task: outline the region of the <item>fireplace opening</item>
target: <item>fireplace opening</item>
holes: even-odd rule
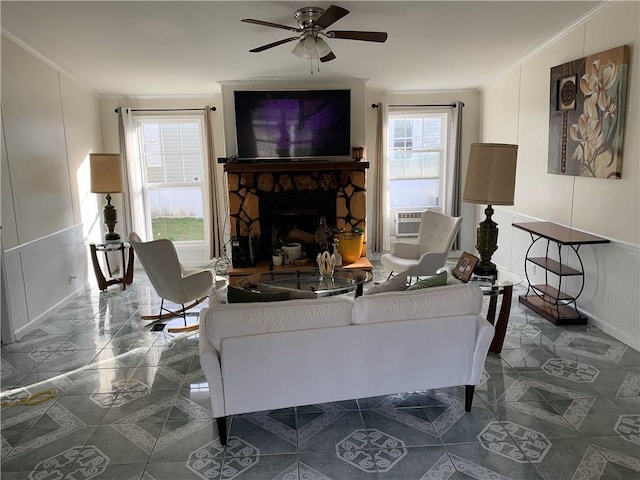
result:
[[[328,228],[335,229],[336,223],[336,190],[320,191],[265,193],[259,194],[259,208],[261,236],[260,255],[261,259],[270,259],[272,250],[277,247],[293,243],[301,243],[303,255],[313,260],[320,251],[320,245],[316,244],[315,233],[323,218]]]

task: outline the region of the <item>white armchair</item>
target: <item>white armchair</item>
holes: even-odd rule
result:
[[[437,270],[445,265],[449,253],[461,225],[462,217],[451,217],[428,209],[422,214],[417,243],[410,243],[398,242],[392,245],[391,252],[381,256],[381,264],[390,269],[391,274],[405,272],[411,276],[430,276],[435,275]]]
[[[186,270],[180,263],[173,243],[167,239],[160,239],[147,242],[143,242],[137,233],[133,232],[129,236],[129,240],[152,285],[161,299],[160,312],[156,315],[142,316],[142,319],[160,320],[176,316],[183,316],[185,323],[185,327],[170,328],[169,331],[185,331],[197,329],[197,324],[187,327],[186,318],[186,311],[202,302],[210,295],[217,279],[211,270]],[[165,299],[182,306],[179,310],[173,311],[164,307]]]

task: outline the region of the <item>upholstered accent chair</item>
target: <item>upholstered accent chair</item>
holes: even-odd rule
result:
[[[180,263],[173,243],[167,239],[160,239],[143,242],[137,233],[133,232],[129,235],[129,240],[152,285],[161,299],[160,311],[157,315],[141,316],[146,320],[159,320],[181,315],[185,322],[185,330],[197,329],[197,325],[187,327],[186,312],[206,299],[211,293],[217,278],[211,270],[187,270]],[[164,304],[165,300],[181,305],[181,309],[174,311],[165,308]],[[169,331],[178,331],[179,329],[173,328]]]
[[[390,276],[404,271],[409,275],[418,277],[435,275],[437,270],[445,265],[448,255],[451,250],[454,240],[460,229],[462,217],[452,217],[432,210],[428,210],[422,213],[417,243],[398,242],[392,245],[391,252],[381,256],[381,264],[391,270]]]

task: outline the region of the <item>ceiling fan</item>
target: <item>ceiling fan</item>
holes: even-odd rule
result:
[[[295,12],[294,16],[299,26],[295,27],[253,19],[241,19],[242,22],[277,28],[295,32],[297,35],[251,49],[250,52],[257,53],[287,43],[299,40],[292,52],[298,56],[307,56],[312,60],[317,59],[321,62],[327,62],[337,58],[331,49],[322,37],[385,43],[388,36],[386,32],[357,31],[337,30],[323,31],[328,27],[348,14],[348,10],[336,5],[332,5],[325,10],[318,7],[304,7]]]

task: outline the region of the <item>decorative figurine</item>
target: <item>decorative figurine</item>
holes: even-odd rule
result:
[[[335,255],[331,254],[327,251],[322,252],[324,253],[319,253],[316,259],[318,266],[321,279],[325,277],[333,277],[334,269],[336,261]]]

